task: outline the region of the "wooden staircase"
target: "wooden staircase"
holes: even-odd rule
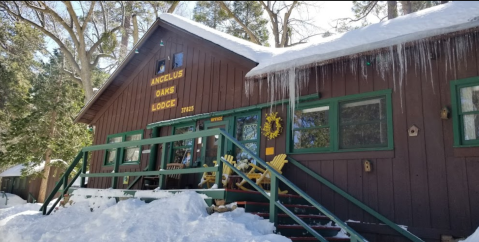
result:
[[[320,213],[320,211],[313,206],[307,205],[308,204],[301,196],[295,195],[286,194],[282,195],[279,195],[279,200],[297,216],[329,241],[350,241],[350,238],[340,232],[341,228],[337,226],[326,216]],[[236,202],[238,206],[244,208],[246,212],[257,215],[266,219],[269,219],[269,202],[258,192],[250,191],[232,190],[226,189],[226,203]],[[279,212],[276,228],[276,233],[289,238],[293,241],[319,241],[314,237],[300,225],[295,222],[291,217],[286,214]]]

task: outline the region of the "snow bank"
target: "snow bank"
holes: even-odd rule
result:
[[[203,197],[191,190],[173,195],[168,198],[157,200],[147,204],[138,199],[130,199],[115,203],[114,199],[95,199],[79,201],[67,208],[62,208],[49,216],[43,216],[38,213],[27,214],[26,212],[38,210],[38,207],[16,210],[22,213],[13,216],[11,212],[6,215],[0,214],[0,225],[0,234],[2,240],[15,242],[44,241],[67,241],[71,242],[98,241],[182,241],[186,242],[247,241],[276,241],[281,242],[290,240],[284,237],[272,233],[274,225],[255,215],[245,213],[240,207],[232,212],[208,215]]]
[[[6,198],[5,198],[3,193],[0,193],[0,209],[5,208],[7,208],[19,205],[26,204],[27,202],[23,199],[15,194],[5,193],[7,197],[6,196]],[[8,198],[7,202],[6,200]]]
[[[479,228],[477,228],[475,232],[466,239],[465,240],[461,240],[458,242],[475,242],[479,241]]]

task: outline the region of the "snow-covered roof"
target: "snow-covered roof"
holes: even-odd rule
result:
[[[256,67],[245,75],[250,77],[321,62],[340,57],[347,56],[417,40],[439,35],[467,29],[479,26],[479,1],[465,2],[453,2],[436,6],[417,12],[355,30],[321,39],[315,38],[309,43],[287,48],[274,48],[260,46],[210,28],[195,22],[175,15],[167,14],[160,15],[161,19],[200,37],[215,43],[240,55],[259,63]]]
[[[24,165],[20,164],[8,169],[2,173],[0,173],[0,177],[14,177],[21,176],[21,172],[25,167]],[[43,161],[42,163],[35,166],[33,168],[32,172],[38,172],[43,170],[44,168],[45,162]],[[68,164],[62,160],[58,159],[53,159],[55,160],[51,160],[51,163],[59,162],[63,162],[64,164]]]

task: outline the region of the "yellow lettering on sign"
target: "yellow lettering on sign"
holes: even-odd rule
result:
[[[167,95],[174,94],[176,89],[176,86],[172,86],[170,87],[164,88],[156,91],[155,96],[158,97],[162,97]]]
[[[169,81],[177,79],[183,77],[184,73],[184,68],[183,70],[179,70],[172,73],[167,74],[157,77],[153,78],[150,85],[152,86],[156,85]]]
[[[177,99],[172,99],[170,100],[169,100],[153,104],[152,103],[151,111],[153,112],[158,111],[169,108],[175,107],[177,102]]]
[[[181,113],[191,112],[194,111],[194,106],[187,106],[189,107],[185,107],[181,108]]]
[[[215,117],[211,118],[211,122],[216,122],[224,120],[223,119],[222,115],[221,117]]]

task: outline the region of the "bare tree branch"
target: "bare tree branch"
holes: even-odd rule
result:
[[[219,1],[220,7],[224,10],[226,11],[229,16],[234,18],[237,23],[241,26],[248,35],[250,39],[251,42],[261,45],[261,44],[256,35],[239,19],[228,7],[223,1]]]
[[[90,68],[91,66],[92,68],[96,66],[98,63],[100,58],[110,58],[114,59],[116,58],[112,55],[101,53],[99,54],[98,54],[95,58],[94,62],[90,64]]]
[[[96,4],[96,1],[92,1],[90,7],[90,8],[85,18],[82,26],[81,27],[84,32],[85,28],[92,17],[95,4]]]
[[[72,80],[76,82],[80,85],[82,85],[82,82],[80,77],[74,76],[76,75],[72,72],[65,69],[62,69],[62,71],[63,73],[68,75],[71,79],[72,77]]]
[[[167,11],[167,13],[173,13],[176,8],[178,5],[180,1],[174,1]]]

